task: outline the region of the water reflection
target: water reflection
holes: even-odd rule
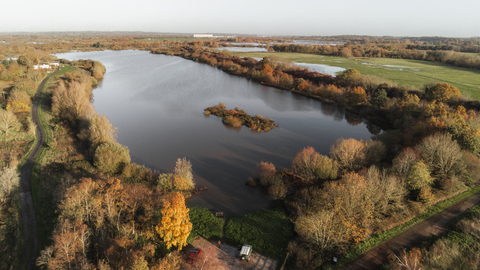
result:
[[[69,53],[58,56],[69,59],[91,59],[100,61],[108,68],[104,80],[94,92],[94,107],[100,114],[104,114],[118,129],[118,141],[129,147],[133,161],[163,172],[172,172],[177,158],[186,157],[192,162],[197,187],[209,187],[206,191],[189,199],[188,204],[203,205],[210,209],[216,209],[228,215],[235,215],[262,209],[269,205],[269,200],[244,185],[246,180],[254,174],[256,165],[262,161],[271,161],[279,169],[291,166],[291,161],[297,152],[310,145],[322,154],[328,155],[330,146],[339,138],[370,138],[371,134],[364,123],[356,123],[354,127],[345,120],[345,111],[334,105],[326,104],[287,92],[253,83],[246,79],[227,74],[215,68],[176,57],[150,54],[142,51],[105,51],[101,52]],[[253,132],[244,126],[237,129],[226,128],[219,117],[203,115],[204,109],[222,102],[230,109],[238,107],[253,115],[259,114],[273,119],[280,126],[266,133]]]

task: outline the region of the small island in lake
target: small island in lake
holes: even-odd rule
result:
[[[270,118],[265,118],[261,115],[249,116],[244,110],[240,110],[237,106],[234,110],[227,110],[224,103],[220,103],[212,107],[209,107],[204,110],[204,114],[208,115],[212,114],[219,117],[222,117],[222,122],[226,125],[234,127],[239,127],[243,125],[247,126],[252,130],[259,132],[263,131],[266,132],[278,126],[278,124],[275,125],[273,120]]]

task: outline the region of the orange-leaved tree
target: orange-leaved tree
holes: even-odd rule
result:
[[[186,240],[189,235],[192,228],[192,224],[189,220],[189,214],[185,204],[185,198],[179,193],[175,191],[170,198],[165,201],[164,207],[161,212],[162,216],[161,224],[156,226],[156,230],[165,243],[167,249],[169,249],[173,246],[176,246],[180,251],[186,244]]]
[[[444,83],[440,83],[433,86],[426,86],[425,91],[426,98],[429,100],[435,100],[438,102],[446,102],[453,99],[457,99],[462,96],[461,95],[460,91],[455,87],[451,85]]]
[[[353,106],[363,104],[367,102],[367,95],[365,91],[362,87],[358,86],[359,87],[355,87],[350,91],[348,92],[347,97],[347,103],[349,106]]]

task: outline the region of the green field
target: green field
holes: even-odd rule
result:
[[[441,82],[451,84],[459,89],[464,97],[475,99],[480,99],[480,70],[467,69],[434,62],[426,61],[403,59],[381,58],[346,58],[325,56],[309,54],[289,53],[254,52],[255,53],[235,52],[231,52],[232,55],[237,55],[243,57],[253,57],[276,56],[281,60],[304,63],[321,64],[345,68],[354,68],[364,75],[372,75],[389,80],[398,85],[423,89],[422,88],[424,84],[432,82]]]

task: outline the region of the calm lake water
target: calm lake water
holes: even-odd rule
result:
[[[331,144],[339,138],[370,138],[371,134],[364,123],[352,125],[346,121],[344,111],[333,105],[326,104],[287,92],[253,83],[246,79],[227,74],[215,68],[177,57],[151,54],[143,51],[102,51],[59,54],[58,58],[75,59],[91,59],[100,61],[107,67],[105,78],[93,92],[95,111],[105,115],[118,130],[118,142],[129,147],[132,161],[163,172],[173,172],[177,158],[186,157],[192,162],[197,187],[208,187],[208,190],[187,200],[188,205],[202,205],[229,215],[236,215],[266,208],[271,202],[257,191],[245,186],[246,179],[255,176],[255,166],[262,161],[273,162],[277,168],[289,167],[296,153],[310,145],[322,154],[328,155]],[[255,133],[244,127],[235,129],[224,126],[219,117],[202,115],[204,108],[215,105],[223,101],[230,110],[237,106],[252,115],[260,114],[274,119],[280,126],[266,133]]]

